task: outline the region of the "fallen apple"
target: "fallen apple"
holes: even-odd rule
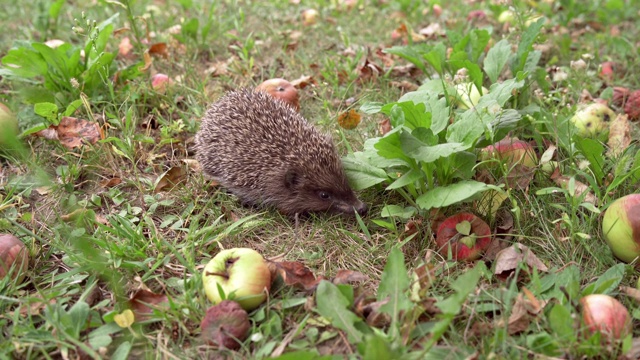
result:
[[[537,166],[538,160],[537,156],[533,148],[530,144],[515,137],[513,138],[507,137],[500,141],[481,150],[480,155],[480,160],[484,161],[492,159],[497,159],[506,164],[507,168],[510,168],[517,164],[532,168]]]
[[[631,194],[615,200],[611,204],[607,209],[603,217],[602,226],[603,234],[606,242],[609,246],[616,257],[628,263],[640,256],[640,194]]]
[[[232,293],[235,300],[246,310],[251,310],[256,308],[266,300],[271,283],[271,274],[266,262],[260,253],[252,249],[246,248],[234,248],[221,251],[206,264],[203,273],[203,282],[205,293],[209,300],[216,304],[221,302],[223,298],[219,291],[218,286],[222,289],[227,299]]]
[[[485,87],[482,87],[482,93],[479,92],[477,87],[472,83],[466,82],[462,83],[456,84],[455,88],[456,90],[458,103],[457,104],[460,109],[468,109],[474,107],[478,103],[480,98],[489,92]]]
[[[153,75],[151,79],[152,87],[155,91],[161,94],[165,93],[168,87],[172,82],[172,80],[165,74],[159,73],[154,75]]]
[[[29,265],[29,256],[28,251],[24,243],[14,236],[9,234],[0,234],[0,279],[4,279],[8,274],[18,284],[22,282]]]
[[[0,103],[0,148],[11,146],[17,140],[18,130],[18,122],[15,116],[8,107],[4,104]]]
[[[240,348],[241,344],[248,336],[251,325],[248,314],[236,301],[224,300],[218,304],[209,308],[206,313],[201,323],[201,337],[208,345],[234,350]]]
[[[570,120],[574,125],[579,136],[586,137],[597,137],[608,132],[610,122],[617,116],[608,106],[600,103],[593,103],[582,109],[577,111]]]
[[[503,10],[499,15],[497,20],[501,23],[513,23],[515,19],[515,15],[513,11],[509,10]]]
[[[317,23],[318,19],[319,12],[317,10],[313,9],[304,9],[301,14],[303,23],[306,27],[307,26],[313,25]]]
[[[269,94],[275,98],[279,99],[287,103],[293,107],[295,111],[299,111],[299,98],[297,89],[288,81],[284,79],[279,78],[275,78],[264,81],[256,87],[256,90],[265,92]]]
[[[444,220],[438,227],[436,234],[436,241],[440,254],[447,258],[449,251],[450,251],[454,260],[465,261],[469,261],[478,259],[482,253],[486,250],[491,241],[491,231],[487,223],[472,213],[460,213]]]
[[[581,308],[581,316],[586,335],[590,336],[596,333],[600,333],[608,340],[618,340],[627,336],[631,331],[631,318],[626,307],[613,297],[602,294],[591,294],[580,299]]]

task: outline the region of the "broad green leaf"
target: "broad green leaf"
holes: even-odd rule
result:
[[[385,134],[385,136],[381,138],[374,144],[374,148],[377,150],[377,154],[385,158],[390,159],[400,159],[404,161],[408,164],[411,164],[412,161],[410,157],[405,154],[402,148],[402,144],[400,140],[400,133],[405,132],[403,127],[398,127]]]
[[[523,80],[517,80],[516,78],[512,78],[500,83],[495,83],[490,87],[488,97],[490,99],[494,99],[502,108],[506,103],[512,96],[514,90],[522,88],[526,82]]]
[[[411,169],[396,180],[387,187],[386,190],[392,190],[403,187],[409,184],[413,184],[414,182],[424,178],[424,175],[421,170],[413,168]]]
[[[355,190],[362,190],[383,182],[389,180],[389,178],[385,171],[351,155],[343,158],[342,161],[344,169],[350,184]]]
[[[475,64],[484,52],[488,44],[490,39],[490,35],[488,31],[484,29],[473,30],[469,35],[470,37],[470,43],[471,47],[470,52],[470,60]]]
[[[399,359],[400,354],[394,352],[391,347],[390,340],[378,334],[374,333],[365,337],[365,339],[362,343],[358,344],[358,351],[362,356],[362,360],[388,360]]]
[[[272,359],[273,360],[342,360],[343,357],[336,355],[320,355],[316,352],[310,351],[292,351],[294,352],[289,352]]]
[[[398,322],[400,313],[409,310],[412,304],[407,294],[410,282],[406,267],[404,261],[404,255],[399,249],[394,247],[391,251],[382,274],[377,294],[378,302],[388,298],[388,302],[380,307],[379,312],[388,314],[391,318],[390,330],[393,339],[397,334],[399,327]]]
[[[560,342],[565,344],[574,342],[576,339],[576,332],[574,328],[574,321],[570,311],[567,307],[569,305],[555,304],[549,313],[548,319],[550,328],[552,329],[554,335]]]
[[[617,289],[619,285],[623,279],[628,265],[621,263],[615,265],[608,269],[605,273],[601,275],[598,279],[593,285],[593,291],[586,293],[586,288],[582,293],[583,296],[591,294],[610,294]]]
[[[476,164],[477,157],[474,153],[467,151],[461,151],[448,158],[440,159],[440,160],[448,162],[447,166],[453,171],[453,178],[459,178],[464,180],[469,179],[475,174],[474,167]],[[437,166],[439,166],[437,162]]]
[[[451,185],[438,187],[430,190],[416,199],[416,203],[424,210],[428,210],[432,208],[440,208],[452,205],[461,202],[469,201],[478,194],[489,189],[494,188],[484,183],[470,180],[466,180]]]
[[[444,68],[444,64],[446,61],[446,47],[443,43],[439,42],[434,46],[432,50],[427,53],[423,55],[424,59],[433,67],[438,74],[443,74]]]
[[[382,108],[383,104],[384,103],[378,102],[367,102],[363,104],[362,104],[359,110],[361,112],[365,114],[375,114],[380,112]]]
[[[425,104],[421,103],[416,104],[416,103],[410,101],[397,103],[392,110],[392,124],[394,128],[403,125],[412,130],[421,127],[430,128],[431,124],[431,114],[426,112]],[[402,111],[402,117],[399,116],[395,119],[402,119],[403,121],[394,120],[394,112]]]
[[[126,360],[129,358],[129,354],[132,348],[132,344],[128,341],[123,341],[118,347],[111,355],[111,360]]]
[[[320,282],[316,291],[316,309],[318,313],[330,321],[333,326],[344,331],[347,335],[350,342],[355,343],[362,341],[363,337],[363,333],[356,328],[355,324],[363,321],[355,314],[348,310],[350,303],[335,285],[324,280]]]
[[[50,5],[49,10],[49,16],[50,18],[55,20],[57,19],[64,4],[66,0],[56,0]]]
[[[66,109],[64,113],[64,116],[71,116],[76,110],[82,106],[82,101],[81,99],[77,99],[69,104]]]
[[[439,99],[434,97],[430,99],[429,104],[429,110],[431,113],[431,129],[434,134],[438,134],[445,129],[449,123],[450,115],[450,110],[444,97]]]
[[[482,120],[482,117],[489,114],[483,113],[478,113],[477,110],[472,108],[466,111],[452,124],[448,126],[446,138],[448,143],[462,143],[468,145],[468,147],[474,146],[479,138],[483,136],[485,130],[485,126]]]
[[[605,149],[603,145],[596,140],[589,138],[585,138],[575,135],[573,139],[578,150],[590,163],[590,168],[593,172],[595,176],[599,181],[603,181],[605,176],[604,167],[606,161],[604,157]]]
[[[566,293],[570,298],[570,300],[577,299],[580,293],[580,269],[575,265],[570,265],[565,268],[555,276],[554,286],[552,290],[544,294],[544,299],[549,299],[554,298],[559,300],[563,304],[567,303]]]
[[[545,21],[544,16],[535,22],[530,25],[524,32],[519,43],[516,55],[516,66],[513,70],[514,74],[524,70],[527,60],[528,56],[537,37]]]
[[[548,333],[543,331],[544,332],[528,335],[526,339],[527,348],[532,351],[543,354],[547,356],[556,357],[562,354],[556,337],[553,336]]]
[[[89,313],[90,309],[89,305],[83,301],[78,301],[70,308],[68,312],[69,318],[71,322],[70,327],[67,327],[67,330],[71,330],[74,331],[68,334],[79,338],[81,332],[84,330]]]
[[[183,24],[182,29],[182,34],[190,38],[195,41],[197,41],[198,37],[199,21],[197,18],[193,18]]]
[[[45,102],[43,103],[38,103],[34,105],[34,112],[38,115],[43,117],[56,126],[58,123],[57,119],[58,113],[58,106],[52,103]]]
[[[460,143],[446,143],[430,146],[424,143],[411,134],[405,131],[400,134],[400,142],[402,151],[408,156],[418,161],[426,163],[431,163],[442,157],[446,157],[467,149],[471,146]]]
[[[417,213],[417,209],[413,207],[403,207],[396,205],[386,205],[381,212],[381,217],[398,217],[404,219],[408,219]]]
[[[38,76],[42,76],[46,75],[48,71],[48,67],[47,63],[39,52],[35,51],[32,47],[19,47],[21,48],[11,49],[2,59],[2,64],[5,65],[5,70],[8,70],[14,76],[25,78],[32,78]]]
[[[491,83],[495,83],[511,55],[511,45],[508,40],[504,39],[494,45],[488,52],[483,65],[485,71]]]
[[[396,55],[412,63],[425,74],[428,74],[427,70],[423,61],[422,62],[423,55],[429,52],[431,46],[423,43],[407,46],[396,46],[382,50],[385,53]]]

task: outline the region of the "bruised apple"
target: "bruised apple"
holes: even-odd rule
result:
[[[586,137],[598,137],[599,135],[608,133],[610,123],[616,116],[614,112],[606,105],[599,103],[593,103],[582,109],[577,111],[570,120],[574,125],[579,136]]]
[[[209,308],[206,313],[201,323],[201,337],[208,345],[234,350],[240,348],[241,344],[248,336],[251,325],[248,314],[236,301],[224,300],[218,304]]]
[[[265,81],[256,87],[256,90],[265,92],[269,94],[275,98],[279,99],[287,103],[292,106],[294,110],[299,111],[299,98],[297,89],[288,81],[284,79],[280,78],[273,78]]]
[[[444,220],[438,227],[436,234],[436,241],[440,254],[447,257],[450,250],[454,260],[469,261],[478,259],[487,248],[491,241],[491,232],[487,223],[472,213],[460,213]]]
[[[640,194],[630,194],[614,201],[607,209],[603,217],[602,228],[605,240],[616,257],[628,263],[631,262],[640,255]]]
[[[267,264],[262,255],[253,249],[245,248],[234,248],[221,251],[206,264],[203,273],[203,282],[205,293],[209,300],[216,304],[220,303],[224,299],[218,288],[219,287],[223,290],[225,297],[234,294],[233,300],[237,301],[243,309],[248,310],[255,309],[266,300],[271,284],[271,275]]]
[[[602,334],[606,339],[613,340],[618,340],[623,338],[631,332],[631,318],[626,307],[613,297],[602,294],[591,294],[580,299],[580,303],[582,308],[581,316],[585,329],[587,335],[592,335],[598,332]]]
[[[480,159],[484,161],[491,159],[497,159],[503,162],[510,168],[517,164],[520,164],[527,167],[536,167],[538,162],[537,156],[532,146],[527,142],[514,138],[508,137],[500,141],[481,150]]]

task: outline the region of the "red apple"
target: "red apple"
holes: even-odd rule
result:
[[[241,344],[248,336],[251,325],[248,314],[236,301],[224,300],[218,304],[209,308],[201,323],[201,336],[204,341],[212,346],[234,350],[240,348]]]
[[[640,255],[640,194],[631,194],[615,200],[607,209],[604,215],[602,223],[603,234],[606,241],[615,256],[626,262],[631,262]]]
[[[222,288],[226,298],[233,294],[233,300],[237,301],[245,310],[251,310],[256,308],[266,300],[271,284],[271,274],[267,264],[262,255],[253,249],[245,248],[234,248],[221,251],[205,266],[203,273],[203,283],[206,296],[214,303],[219,303],[224,299],[217,286]]]
[[[608,340],[618,340],[623,338],[631,332],[631,318],[626,307],[613,297],[602,294],[591,294],[580,299],[580,303],[582,307],[582,320],[585,327],[586,334],[589,336],[599,332]]]
[[[481,150],[480,159],[484,161],[494,158],[503,162],[510,168],[517,164],[532,168],[533,167],[537,166],[538,160],[537,156],[532,146],[527,142],[514,138],[507,137],[500,141]]]
[[[275,98],[279,99],[287,103],[293,107],[295,111],[299,111],[299,98],[297,89],[288,81],[284,79],[280,78],[274,78],[265,81],[256,87],[256,91],[263,91],[269,94]]]
[[[29,262],[29,256],[28,251],[24,243],[14,236],[9,234],[0,234],[0,280],[9,274],[18,284],[21,283],[28,268]]]
[[[161,94],[165,93],[168,87],[172,82],[172,80],[165,74],[159,73],[154,75],[153,75],[151,79],[152,87],[155,91]]]
[[[440,253],[446,257],[450,248],[453,259],[471,261],[479,258],[482,253],[489,245],[491,241],[491,231],[487,223],[472,213],[460,213],[444,220],[438,227],[436,234],[436,242]]]

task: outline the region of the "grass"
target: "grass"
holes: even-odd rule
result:
[[[402,23],[415,32],[436,21],[450,38],[488,25],[494,44],[504,37],[516,45],[524,30],[526,17],[536,11],[549,19],[534,43],[552,45],[543,52],[536,73],[551,76],[557,67],[568,76],[564,82],[531,82],[531,90],[542,89],[541,97],[526,91],[524,102],[540,106],[529,122],[514,129],[511,134],[535,142],[540,154],[551,144],[562,144],[555,124],[570,118],[585,89],[596,98],[612,86],[639,87],[638,6],[634,1],[548,2],[514,2],[515,24],[508,28],[494,20],[507,5],[466,1],[442,2],[442,15],[437,17],[432,6],[420,1],[360,1],[351,9],[342,1],[225,1],[212,3],[186,0],[171,2],[136,1],[80,3],[44,0],[5,9],[1,15],[0,56],[6,56],[16,41],[43,42],[54,38],[82,47],[88,39],[87,21],[100,23],[115,14],[114,29],[128,28],[109,36],[104,51],[116,53],[121,40],[128,35],[134,46],[130,58],[116,57],[109,77],[98,82],[74,116],[99,122],[106,136],[103,141],[71,150],[54,141],[30,135],[23,137],[24,151],[4,152],[0,158],[0,232],[16,235],[29,248],[30,264],[23,283],[0,279],[0,358],[265,358],[275,353],[299,351],[297,358],[315,358],[304,351],[349,358],[460,358],[468,356],[504,359],[543,357],[614,358],[632,347],[630,337],[620,349],[576,336],[579,296],[594,292],[610,293],[626,305],[634,317],[633,336],[638,336],[638,301],[619,292],[618,285],[634,287],[638,274],[631,266],[621,268],[602,239],[601,215],[587,209],[567,191],[542,195],[539,191],[556,185],[539,170],[526,190],[512,190],[502,209],[514,220],[503,242],[526,244],[551,270],[548,274],[532,272],[520,264],[507,281],[492,274],[495,259],[487,259],[488,271],[475,263],[446,261],[436,254],[431,225],[437,218],[426,210],[411,219],[380,217],[385,205],[407,205],[402,196],[377,185],[358,193],[371,209],[362,222],[337,216],[313,215],[297,224],[270,209],[245,208],[184,161],[193,158],[193,138],[208,104],[234,88],[255,86],[267,78],[311,76],[316,84],[300,89],[302,115],[333,136],[342,154],[362,150],[365,141],[378,136],[382,114],[366,114],[356,130],[342,130],[336,122],[340,112],[371,102],[391,103],[407,92],[397,85],[401,80],[419,86],[427,77],[395,74],[382,60],[393,60],[396,67],[408,64],[405,60],[376,52],[403,42],[390,36]],[[268,257],[301,262],[314,273],[331,279],[341,268],[361,272],[369,278],[352,293],[342,284],[339,297],[327,286],[313,296],[288,286],[276,287],[268,303],[252,313],[251,336],[238,351],[219,350],[202,344],[199,324],[210,304],[202,289],[201,269],[220,248],[251,247]],[[347,331],[318,306],[319,302],[344,299],[361,320],[364,307],[376,299],[376,291],[411,282],[407,272],[425,263],[433,279],[425,284],[419,308],[404,301],[405,289],[389,292],[391,301],[404,311],[371,310],[379,315],[399,319],[373,332],[370,321],[356,320],[358,331]],[[46,120],[34,113],[34,89],[44,89],[40,77],[30,83],[14,81],[4,73],[0,83],[0,100],[17,114],[21,131],[27,132]],[[128,299],[143,288],[168,297],[169,305],[146,320],[122,327],[113,320],[129,306]],[[549,304],[537,313],[530,310],[520,332],[505,324],[522,304],[523,286]],[[609,192],[604,182],[590,187],[601,199],[601,211],[616,197],[639,192],[638,181],[627,180]],[[556,158],[580,181],[588,183],[589,171],[578,167],[582,154],[560,146]],[[138,73],[146,51],[152,43],[167,43],[168,57],[153,55],[151,69]],[[61,110],[80,97],[80,90],[67,86],[50,98]],[[186,174],[177,186],[154,191],[164,173],[179,168]],[[613,60],[623,69],[610,84],[598,77],[598,65]],[[163,94],[152,89],[150,78],[155,72],[169,75],[176,82]],[[385,69],[377,78],[362,80],[359,69],[367,59]],[[318,23],[302,25],[301,10],[319,9]],[[448,215],[458,210],[474,211],[474,203],[458,203],[445,210]],[[475,22],[465,20],[471,10],[484,10],[488,18]],[[572,70],[569,63],[583,58],[587,64],[586,70]],[[407,240],[406,226],[418,224],[417,236]],[[404,261],[390,259],[395,247],[401,247]],[[127,81],[113,84],[115,70]],[[167,30],[178,24],[182,31],[172,36]],[[361,348],[379,349],[377,357]],[[85,28],[85,32],[72,31],[73,25]],[[637,121],[631,133],[637,140]],[[424,348],[433,339],[435,347]]]

